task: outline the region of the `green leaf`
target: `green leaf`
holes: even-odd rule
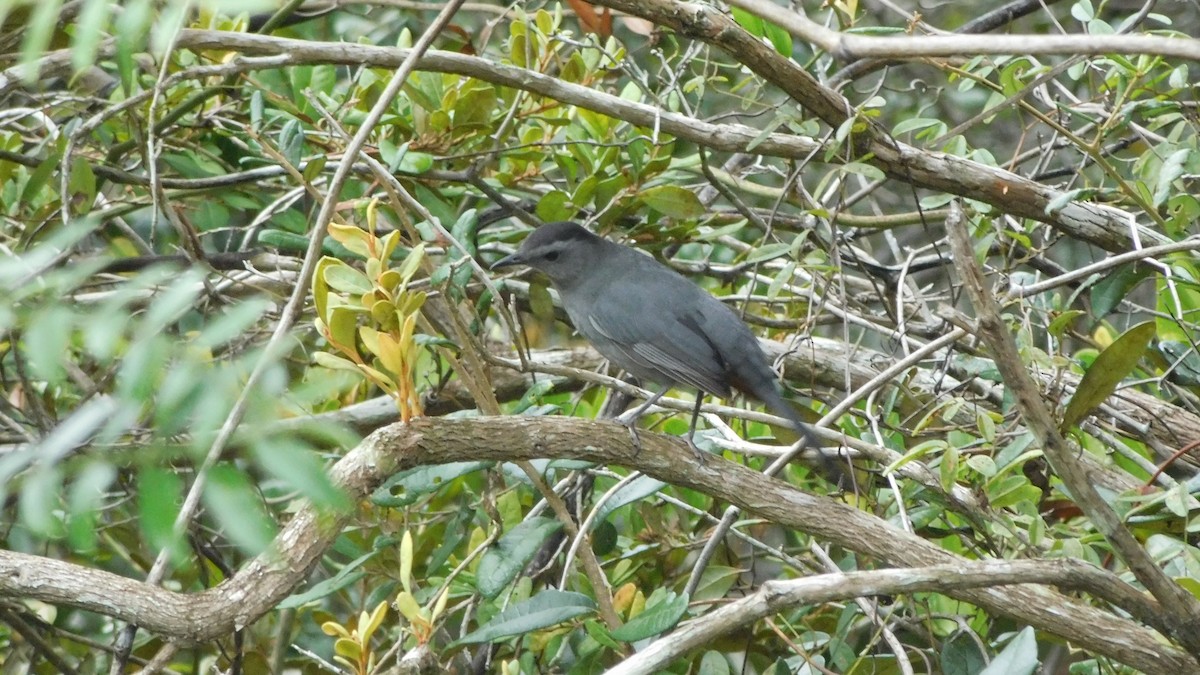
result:
[[[714,650],[710,650],[705,652],[701,659],[698,670],[698,675],[732,675],[729,661],[723,653]]]
[[[191,308],[204,287],[201,282],[204,274],[201,270],[188,270],[177,276],[174,282],[163,292],[156,296],[139,327],[139,334],[158,334],[169,325],[177,321],[184,312]]]
[[[342,292],[362,295],[372,290],[372,284],[365,274],[343,262],[337,260],[336,263],[330,264],[323,269],[324,279],[329,287]]]
[[[71,413],[70,417],[60,422],[36,447],[36,455],[42,464],[54,464],[92,438],[103,425],[113,419],[120,410],[117,400],[111,397],[96,397],[83,404]]]
[[[763,21],[765,35],[777,52],[786,58],[791,58],[794,46],[791,34],[781,27],[768,21]]]
[[[424,258],[425,248],[424,242],[421,242],[410,250],[404,257],[404,261],[399,269],[401,280],[399,287],[404,288],[419,269],[421,263]]]
[[[96,513],[102,503],[105,491],[117,477],[116,467],[106,462],[92,460],[71,481],[68,508],[69,521],[67,534],[72,546],[78,551],[94,551],[98,537],[96,527]]]
[[[311,183],[321,174],[327,162],[327,157],[324,155],[319,155],[307,162],[303,168],[302,175],[305,180]]]
[[[71,336],[74,331],[75,315],[63,305],[53,304],[31,318],[22,341],[30,370],[35,377],[53,383],[61,381],[66,375],[62,363],[70,358],[69,344]]]
[[[547,285],[543,281],[536,279],[530,283],[528,293],[531,312],[538,318],[549,320],[553,320],[555,315],[554,304],[551,294]]]
[[[20,510],[21,522],[32,532],[42,537],[56,537],[61,535],[61,522],[57,514],[61,513],[58,497],[62,482],[62,473],[58,466],[42,464],[25,476],[18,502]]]
[[[301,252],[305,250],[309,240],[307,236],[278,229],[266,229],[259,233],[255,242],[262,246],[280,249],[286,251]],[[314,275],[314,284],[316,283],[317,275]]]
[[[1156,333],[1155,322],[1149,321],[1133,326],[1101,352],[1084,376],[1067,406],[1060,427],[1063,432],[1073,427],[1107,399],[1115,390],[1117,386],[1136,366]]]
[[[382,507],[398,508],[410,505],[425,495],[443,487],[449,482],[459,477],[491,466],[492,462],[458,462],[452,463],[419,467],[395,474],[382,484],[371,496],[372,503]]]
[[[711,601],[717,601],[726,596],[729,591],[746,570],[740,568],[721,565],[709,565],[704,571],[693,597],[698,602]]]
[[[336,575],[313,585],[308,591],[290,596],[277,605],[279,609],[293,609],[328,596],[357,582],[365,576],[366,572],[357,569],[379,554],[378,549],[363,555],[341,568]]]
[[[94,63],[102,33],[108,24],[111,3],[107,0],[87,0],[76,21],[73,25],[75,29],[72,41],[72,49],[71,53],[73,69],[78,72]]]
[[[561,528],[561,523],[553,519],[536,517],[525,520],[500,537],[498,541],[483,554],[476,572],[476,585],[480,593],[487,599],[493,599],[516,578],[537,552],[545,540]]]
[[[1171,154],[1163,163],[1157,174],[1157,178],[1152,199],[1152,205],[1157,207],[1163,205],[1172,194],[1173,190],[1172,183],[1184,174],[1187,161],[1193,151],[1188,148],[1182,148]]]
[[[1081,310],[1066,310],[1055,317],[1047,327],[1047,332],[1057,337],[1061,338],[1066,331],[1076,319],[1087,314],[1087,313]]]
[[[215,518],[220,527],[233,543],[250,555],[256,555],[266,549],[276,532],[275,524],[266,512],[255,488],[244,473],[230,465],[218,465],[211,470],[203,492],[203,500],[206,508]]]
[[[1043,211],[1048,215],[1052,215],[1063,208],[1085,192],[1083,189],[1076,189],[1060,193],[1047,203]]]
[[[734,20],[748,32],[757,37],[763,37],[764,33],[764,21],[758,16],[738,7],[732,7],[731,10]]]
[[[1038,668],[1038,648],[1035,633],[1033,627],[1025,627],[1017,635],[992,661],[979,675],[1030,675]]]
[[[1169,340],[1161,340],[1157,345],[1157,349],[1172,367],[1170,377],[1172,381],[1192,387],[1200,386],[1200,357],[1189,342]]]
[[[755,248],[747,256],[745,260],[747,264],[762,262],[788,254],[792,248],[792,244],[788,243],[777,242],[762,245]]]
[[[206,324],[195,342],[196,346],[202,349],[211,349],[217,347],[237,338],[246,330],[258,320],[272,303],[265,298],[251,298],[231,306]]]
[[[938,125],[945,124],[942,120],[931,118],[926,118],[914,117],[899,121],[892,129],[892,135],[900,135],[910,131],[922,129]]]
[[[646,475],[642,475],[624,486],[607,500],[600,511],[594,518],[595,522],[603,521],[610,513],[623,506],[643,499],[656,493],[668,484]]]
[[[671,185],[661,185],[644,190],[638,195],[640,200],[649,207],[669,217],[682,219],[699,217],[704,214],[706,209],[694,192],[679,186]]]
[[[187,559],[188,552],[183,539],[174,535],[174,523],[179,511],[179,505],[182,501],[182,482],[174,472],[154,466],[142,468],[139,477],[137,495],[140,525],[148,543],[154,550],[168,549],[172,562],[179,563]]]
[[[63,0],[44,0],[33,5],[32,14],[27,23],[21,50],[21,65],[31,66],[33,61],[40,58],[46,53],[54,33],[59,28],[56,20]],[[37,70],[33,68],[25,68],[20,70],[24,75],[26,82],[31,84],[36,80]]]
[[[324,352],[315,352],[313,356],[314,363],[320,366],[334,370],[341,370],[362,374],[358,365],[346,358]]]
[[[1041,490],[1030,483],[1024,475],[1008,475],[991,484],[987,490],[988,502],[990,506],[996,509],[1000,509],[1023,504],[1036,504],[1042,495]]]
[[[91,163],[87,158],[78,157],[73,161],[69,178],[68,189],[73,198],[85,203],[90,203],[94,200],[96,192],[96,179],[91,167]]]
[[[22,190],[19,202],[36,204],[42,201],[39,197],[39,193],[46,184],[50,177],[58,168],[59,157],[58,153],[53,153],[40,163],[30,176]]]
[[[527,634],[594,612],[596,608],[594,601],[587,596],[579,593],[555,590],[546,590],[526,600],[514,604],[495,616],[484,625],[452,644],[451,648],[456,645],[493,642],[510,637]]]
[[[1105,276],[1091,287],[1089,294],[1094,317],[1098,320],[1113,311],[1132,289],[1152,274],[1152,269],[1147,265],[1141,265],[1130,263],[1121,266]]]
[[[571,203],[570,197],[562,191],[553,190],[542,196],[538,203],[536,209],[537,216],[544,222],[562,221],[571,218],[577,210]]]
[[[297,490],[318,507],[325,507],[341,511],[348,509],[351,505],[345,493],[334,485],[316,455],[302,444],[293,442],[277,436],[267,436],[254,442],[252,448],[257,462],[270,473]]]
[[[627,642],[635,642],[664,632],[675,626],[687,610],[689,600],[687,594],[677,594],[673,592],[667,592],[662,600],[632,619],[627,623],[611,632],[611,636],[615,639]]]
[[[946,640],[943,644],[940,656],[942,675],[974,675],[984,669],[986,665],[986,659],[975,639],[963,631]]]
[[[877,181],[885,180],[886,175],[882,170],[875,166],[861,162],[849,162],[838,168],[844,173],[848,173],[860,175],[870,180]]]
[[[338,345],[353,349],[356,343],[358,313],[354,309],[346,306],[338,306],[332,308],[328,326],[332,341]]]

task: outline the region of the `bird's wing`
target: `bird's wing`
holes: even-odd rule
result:
[[[618,361],[635,375],[664,383],[668,381],[685,384],[721,397],[729,397],[730,391],[724,360],[704,333],[701,322],[690,314],[697,311],[696,298],[701,295],[711,300],[702,290],[685,281],[686,286],[676,286],[674,290],[685,297],[648,297],[638,285],[629,285],[624,287],[623,303],[593,303],[587,317],[588,326],[578,327],[603,353],[609,350],[611,359]]]

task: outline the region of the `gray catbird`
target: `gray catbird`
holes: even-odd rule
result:
[[[816,445],[812,433],[801,420],[796,410],[782,397],[777,379],[754,335],[732,310],[673,270],[638,251],[609,241],[570,221],[541,225],[523,241],[517,252],[493,263],[492,269],[513,265],[528,265],[546,274],[559,294],[564,307],[577,330],[605,357],[637,378],[666,387],[634,412],[628,424],[637,439],[632,425],[637,416],[675,385],[685,385],[699,389],[688,438],[690,446],[704,392],[729,399],[732,387],[764,403],[770,410],[788,419],[810,447]]]

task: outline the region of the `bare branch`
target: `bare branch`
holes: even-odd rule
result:
[[[617,423],[555,417],[517,418],[425,419],[379,429],[337,463],[330,474],[356,504],[393,473],[420,465],[457,461],[489,460],[504,461],[568,457],[600,463],[619,463],[652,476],[701,491],[784,526],[797,529],[893,566],[961,565],[965,561],[933,544],[834,499],[806,494],[786,484],[720,458],[698,465],[683,440],[643,432],[641,452],[634,450],[625,427]],[[254,622],[302,583],[350,516],[321,513],[306,505],[283,530],[271,548],[217,588],[193,594],[177,593],[118,576],[51,559],[0,550],[0,597],[22,597],[86,609],[136,623],[167,638],[201,642]],[[1194,672],[1196,665],[1185,653],[1164,644],[1155,632],[1042,586],[1021,585],[1004,588],[957,589],[946,593],[1068,639],[1080,646],[1149,672]],[[1163,622],[1157,605],[1099,568],[1079,586],[1153,626]]]

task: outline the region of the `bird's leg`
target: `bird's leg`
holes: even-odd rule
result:
[[[636,454],[640,452],[641,448],[640,440],[637,429],[637,422],[644,413],[670,390],[671,386],[667,385],[661,390],[654,394],[642,404],[633,410],[622,414],[615,419],[628,429]]]
[[[706,454],[694,443],[694,435],[701,407],[704,397],[704,391],[697,390],[696,399],[692,413],[689,431],[687,437],[687,443],[692,450],[697,460],[702,464],[706,463]]]

